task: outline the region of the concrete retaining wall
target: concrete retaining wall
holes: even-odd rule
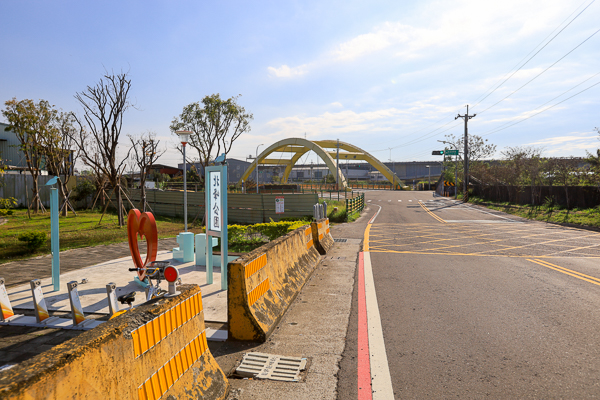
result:
[[[227,396],[229,384],[223,372],[217,364],[207,345],[200,287],[196,285],[183,285],[178,288],[183,294],[172,298],[160,299],[150,304],[140,306],[12,368],[0,375],[0,398],[13,400],[54,399],[167,399],[194,399],[198,398],[223,399]]]
[[[235,340],[266,341],[313,271],[320,257],[314,245],[312,228],[308,226],[299,228],[255,250],[228,264],[228,316],[229,338]]]
[[[312,228],[313,240],[316,248],[321,255],[325,255],[334,245],[334,241],[330,233],[329,219],[325,218],[311,223]]]

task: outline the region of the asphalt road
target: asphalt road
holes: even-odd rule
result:
[[[600,233],[530,221],[433,196],[431,192],[402,192],[370,191],[366,193],[369,218],[382,208],[365,236],[371,261],[374,284],[393,397],[398,399],[495,398],[560,398],[579,399],[600,397],[600,329]],[[360,354],[359,321],[360,268],[358,268],[346,345],[339,371],[338,399],[360,399],[357,380]],[[371,353],[381,347],[372,337],[369,346]],[[381,379],[373,373],[374,364],[371,357],[371,370],[373,383]],[[391,398],[380,393],[373,393],[373,398]]]

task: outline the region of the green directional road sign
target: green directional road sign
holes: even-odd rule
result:
[[[447,155],[457,155],[459,154],[459,150],[446,150],[445,153]]]

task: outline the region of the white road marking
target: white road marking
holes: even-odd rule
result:
[[[391,200],[388,200],[388,202],[391,202]]]
[[[380,202],[381,202],[381,200],[377,200]]]
[[[373,200],[367,200],[367,202],[371,202]]]
[[[410,202],[412,202],[412,200],[407,200]]]
[[[402,202],[402,200],[398,200],[398,202]]]
[[[368,330],[371,375],[373,400],[386,400],[393,399],[394,395],[387,357],[376,293],[372,269],[370,254],[369,252],[364,252],[364,266],[365,290]]]

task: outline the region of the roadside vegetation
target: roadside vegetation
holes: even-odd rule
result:
[[[468,201],[474,204],[481,205],[493,210],[501,211],[506,213],[533,220],[562,224],[570,224],[583,226],[600,228],[600,206],[584,209],[575,208],[569,209],[553,204],[552,200],[548,200],[542,205],[520,205],[507,202],[495,203],[475,196],[471,196]]]

